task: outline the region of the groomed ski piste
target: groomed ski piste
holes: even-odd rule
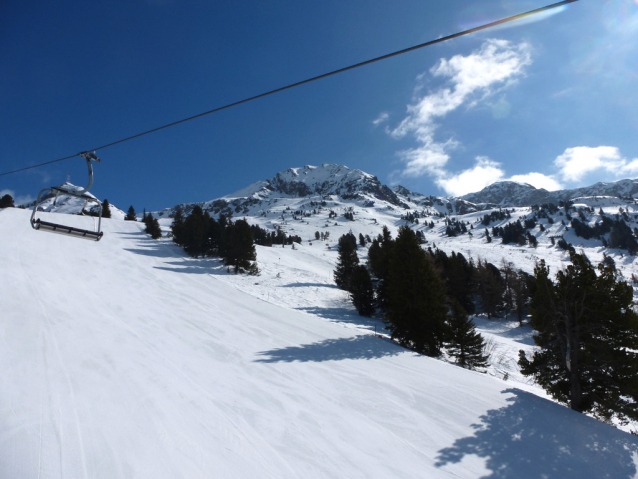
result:
[[[169,239],[153,240],[143,232],[143,224],[115,219],[103,219],[104,238],[97,242],[31,229],[28,210],[0,209],[0,478],[351,478],[630,478],[638,475],[638,437],[549,401],[540,389],[517,374],[510,357],[520,349],[532,350],[531,330],[508,321],[477,320],[478,327],[503,353],[485,374],[466,370],[447,362],[415,354],[396,345],[382,331],[382,320],[360,318],[330,277],[337,257],[335,248],[319,243],[292,248],[257,248],[259,276],[230,275],[216,259],[191,259]],[[64,214],[64,222],[90,230],[94,218]],[[530,254],[521,248],[521,259]]]

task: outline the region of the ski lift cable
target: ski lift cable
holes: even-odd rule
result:
[[[502,19],[469,29],[410,47],[361,62],[323,74],[282,87],[235,102],[189,117],[143,132],[88,150],[93,152],[119,144],[208,115],[289,89],[357,68],[409,52],[483,30],[509,22],[517,20],[578,1],[579,0],[564,0],[559,2]],[[11,171],[0,173],[3,176],[67,160],[82,155],[83,152],[62,158],[31,166]]]

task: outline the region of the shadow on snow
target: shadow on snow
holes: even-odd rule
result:
[[[333,321],[343,323],[347,323],[355,325],[359,327],[374,331],[376,325],[376,329],[379,333],[384,331],[384,324],[382,319],[365,317],[358,314],[354,308],[338,307],[334,308],[324,307],[301,307],[295,309]]]
[[[483,477],[489,479],[526,478],[564,479],[589,477],[616,479],[633,478],[637,472],[633,457],[638,451],[638,438],[591,418],[572,411],[547,400],[517,389],[508,389],[502,392],[514,395],[506,400],[511,404],[502,408],[488,411],[481,419],[481,423],[472,425],[475,430],[474,435],[456,440],[452,446],[439,451],[436,466],[441,467],[451,463],[460,463],[466,455],[474,455],[486,460],[485,466],[492,473]]]
[[[279,286],[280,287],[288,288],[303,287],[321,287],[335,289],[339,289],[337,285],[332,284],[322,283],[306,283],[298,282],[296,283],[291,283]]]
[[[376,359],[384,357],[393,356],[406,352],[406,350],[385,340],[380,339],[372,335],[361,335],[349,338],[329,339],[315,343],[270,350],[257,353],[261,357],[254,362],[268,363],[283,362],[307,362],[311,361],[315,362],[332,361],[348,359]]]

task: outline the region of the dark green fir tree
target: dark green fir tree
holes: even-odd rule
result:
[[[129,208],[127,213],[124,219],[127,221],[137,221],[137,219],[134,207],[131,205]]]
[[[349,234],[341,236],[338,242],[338,260],[334,275],[335,282],[338,287],[347,291],[349,290],[351,277],[355,268],[359,263],[359,259],[356,252],[356,240],[353,235]]]
[[[8,194],[6,194],[0,198],[0,208],[14,207],[14,201],[12,196]]]
[[[439,356],[446,328],[447,307],[445,303],[445,286],[432,265],[425,251],[421,248],[415,233],[407,226],[402,226],[399,231],[391,251],[387,281],[387,307],[386,323],[394,338],[401,344],[419,353],[434,356]]]
[[[451,313],[448,319],[448,334],[446,342],[446,347],[450,355],[454,357],[460,366],[472,369],[483,368],[487,366],[488,357],[484,354],[484,349],[485,343],[483,337],[478,333],[472,320],[468,316],[465,310],[457,301],[453,301],[451,307]]]
[[[256,259],[256,253],[253,241],[253,235],[249,225],[245,220],[237,220],[236,222],[228,225],[225,230],[226,246],[224,254],[222,258],[225,264],[233,267],[235,272],[247,272],[250,274],[257,274],[258,270],[255,263]]]
[[[374,290],[371,278],[367,268],[362,265],[355,266],[350,279],[350,284],[349,293],[354,305],[361,316],[370,317],[374,311]]]
[[[208,223],[201,206],[195,205],[189,216],[184,220],[182,244],[187,254],[193,257],[205,256],[207,251],[206,247],[208,236]]]
[[[102,204],[102,218],[112,218],[111,213],[110,204],[108,200],[106,198]]]
[[[555,283],[550,277],[549,269],[542,260],[535,268],[535,292],[533,300],[531,325],[535,329],[534,340],[539,349],[529,359],[522,350],[519,354],[519,364],[524,375],[533,377],[553,398],[579,412],[589,412],[604,419],[616,417],[620,420],[638,419],[638,316],[633,310],[633,288],[617,277],[613,269],[602,264],[598,266],[598,273],[584,254],[571,253],[571,264],[557,274]]]
[[[145,226],[146,224],[145,232],[150,235],[153,239],[157,239],[161,238],[162,234],[161,228],[157,219],[153,217],[151,213],[149,213],[146,216]]]
[[[174,215],[173,220],[171,224],[171,232],[172,238],[174,243],[180,246],[184,246],[184,226],[185,220],[181,209],[177,209]]]

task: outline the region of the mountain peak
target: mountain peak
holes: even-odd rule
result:
[[[232,194],[225,196],[224,199],[252,198],[257,199],[264,199],[273,192],[294,197],[299,197],[337,195],[347,199],[362,198],[365,194],[400,206],[401,202],[394,192],[386,186],[381,184],[377,177],[357,169],[351,169],[346,166],[328,163],[319,166],[307,165],[300,167],[289,168],[278,173],[271,179],[257,182]]]

